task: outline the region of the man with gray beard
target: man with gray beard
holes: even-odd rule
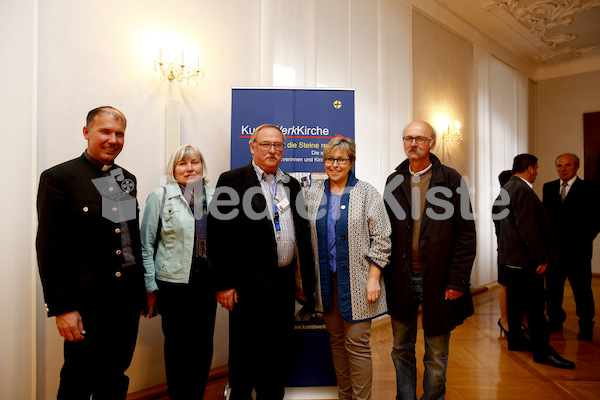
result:
[[[388,293],[388,305],[391,316],[394,340],[392,354],[397,376],[397,400],[416,399],[416,367],[415,348],[419,305],[423,308],[422,318],[425,346],[423,387],[424,391],[422,399],[443,399],[445,395],[446,372],[448,360],[450,332],[474,312],[470,289],[470,277],[476,249],[476,234],[467,190],[461,176],[457,171],[441,164],[440,160],[430,152],[436,145],[436,133],[431,125],[423,121],[414,121],[405,128],[403,134],[404,149],[408,158],[388,177],[384,198],[392,226],[392,252],[389,266],[384,271]]]

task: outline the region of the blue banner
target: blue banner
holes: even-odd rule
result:
[[[285,149],[280,167],[284,172],[309,173],[324,173],[322,156],[324,144],[336,136],[344,136],[354,140],[355,134],[354,109],[354,89],[285,89],[263,88],[232,88],[231,157],[231,169],[247,165],[252,159],[249,147],[249,140],[256,127],[266,123],[274,124],[280,127],[285,136]]]

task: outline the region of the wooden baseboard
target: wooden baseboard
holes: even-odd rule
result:
[[[167,385],[168,384],[164,383],[159,385],[136,392],[128,394],[126,398],[128,400],[151,400],[167,396],[168,392]],[[218,367],[211,369],[209,374],[208,381],[209,382],[220,379],[224,377],[228,376],[229,370],[228,365],[224,366]]]

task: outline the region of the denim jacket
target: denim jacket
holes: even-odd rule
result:
[[[145,272],[145,283],[147,292],[152,292],[158,289],[156,279],[163,281],[175,283],[188,283],[192,260],[194,244],[195,219],[188,204],[183,195],[177,182],[166,184],[166,195],[163,209],[162,222],[159,243],[154,258],[154,247],[164,189],[160,187],[151,192],[147,198],[141,229],[142,255]],[[214,190],[204,185],[204,189],[206,193],[207,203],[211,202]]]

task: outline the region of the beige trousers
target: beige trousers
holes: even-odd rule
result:
[[[329,311],[323,316],[329,334],[334,368],[338,384],[338,394],[340,400],[370,400],[372,383],[372,365],[370,343],[371,321],[355,322],[349,322],[343,319],[339,311],[337,279],[332,277],[332,303]]]

